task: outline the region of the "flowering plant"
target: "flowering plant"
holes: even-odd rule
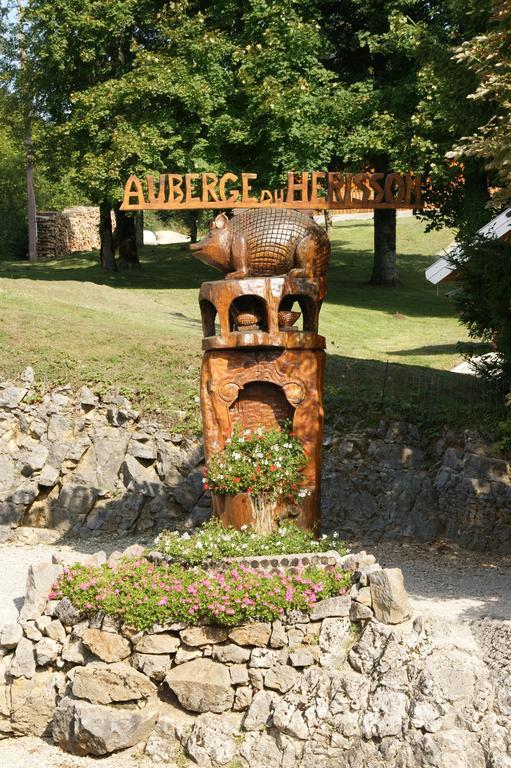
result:
[[[90,617],[98,612],[113,616],[139,631],[148,631],[154,623],[183,622],[194,625],[205,623],[230,626],[243,624],[250,621],[269,621],[280,618],[293,609],[307,611],[319,600],[348,592],[353,576],[337,567],[321,568],[299,566],[295,573],[259,572],[240,562],[224,570],[207,570],[199,568],[184,568],[174,564],[154,564],[144,558],[126,558],[117,563],[98,567],[89,567],[79,564],[66,568],[51,592],[52,599],[69,598],[77,610]]]
[[[242,429],[236,424],[232,436],[226,440],[225,447],[213,455],[204,473],[204,487],[219,494],[247,493],[253,496],[263,496],[272,499],[284,496],[294,498],[307,495],[307,490],[301,487],[302,477],[301,473],[306,463],[303,447],[290,430],[290,424],[286,421],[282,426],[269,429],[260,426],[254,430]]]
[[[232,527],[225,527],[218,519],[214,517],[190,533],[186,532],[181,534],[176,531],[162,531],[155,539],[154,548],[175,562],[191,565],[199,565],[206,562],[217,562],[225,558],[263,556],[316,552],[335,550],[344,555],[347,551],[345,545],[340,541],[336,532],[331,536],[324,535],[319,539],[315,539],[314,534],[285,520],[275,529],[268,533],[259,533],[252,527],[244,524],[239,531]]]

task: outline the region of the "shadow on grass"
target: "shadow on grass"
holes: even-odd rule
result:
[[[365,425],[376,425],[381,418],[409,421],[434,432],[441,431],[443,427],[494,431],[505,416],[505,397],[508,390],[499,382],[486,380],[478,377],[448,372],[419,366],[351,358],[329,354],[327,358],[324,395],[326,420],[332,424],[351,426],[358,423]]]
[[[447,344],[429,345],[403,350],[387,350],[387,354],[397,356],[430,355],[432,356],[444,354],[459,354],[482,355],[491,351],[490,345],[484,342],[476,343],[471,343],[458,342]]]

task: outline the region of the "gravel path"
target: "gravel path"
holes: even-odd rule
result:
[[[355,551],[363,548],[374,554],[383,567],[401,567],[414,609],[429,619],[440,631],[466,638],[468,632],[479,644],[481,655],[499,674],[511,672],[511,651],[509,641],[511,637],[511,557],[492,557],[462,550],[447,544],[429,545],[384,543],[369,545],[353,542],[350,547]],[[31,546],[0,545],[0,563],[2,577],[0,583],[0,624],[15,621],[22,603],[28,566],[32,563],[51,560],[52,553],[61,552],[74,552],[79,560],[82,555],[102,549],[108,553],[115,549],[122,549],[134,540],[96,540],[93,545],[80,541],[61,544]],[[102,759],[69,756],[47,741],[28,737],[0,741],[0,768],[91,768],[100,764],[102,768],[149,768],[155,766],[137,749]]]

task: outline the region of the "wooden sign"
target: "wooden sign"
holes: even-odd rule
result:
[[[147,175],[145,185],[134,175],[130,176],[125,186],[121,210],[178,210],[270,207],[296,209],[323,209],[342,210],[346,209],[422,208],[421,176],[408,173],[367,173],[317,172],[288,173],[287,188],[272,190],[263,189],[258,192],[253,188],[258,175],[254,173],[226,173],[220,176],[211,172],[180,174],[170,173],[160,175],[158,182],[154,176]]]

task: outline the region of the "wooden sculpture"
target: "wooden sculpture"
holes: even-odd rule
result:
[[[325,293],[325,274],[330,252],[329,240],[324,231],[309,216],[292,210],[256,209],[243,212],[230,219],[223,214],[216,217],[207,236],[191,248],[199,259],[227,273],[225,280],[203,283],[199,297],[204,335],[203,343],[204,355],[201,376],[201,401],[206,461],[224,446],[235,425],[244,429],[269,428],[286,421],[291,422],[294,435],[302,444],[307,463],[303,471],[303,494],[297,499],[278,498],[262,520],[259,501],[244,493],[232,495],[213,494],[213,511],[224,523],[239,527],[247,523],[266,531],[283,518],[291,517],[301,526],[315,530],[319,527],[319,506],[323,411],[322,397],[325,339],[318,335],[319,312]]]
[[[296,277],[323,277],[327,268],[330,250],[328,237],[312,218],[298,211],[268,208],[247,210],[229,219],[223,212],[213,220],[208,235],[201,241],[190,246],[195,255],[202,261],[227,273],[227,279],[241,279],[253,276],[266,276],[286,274]]]

